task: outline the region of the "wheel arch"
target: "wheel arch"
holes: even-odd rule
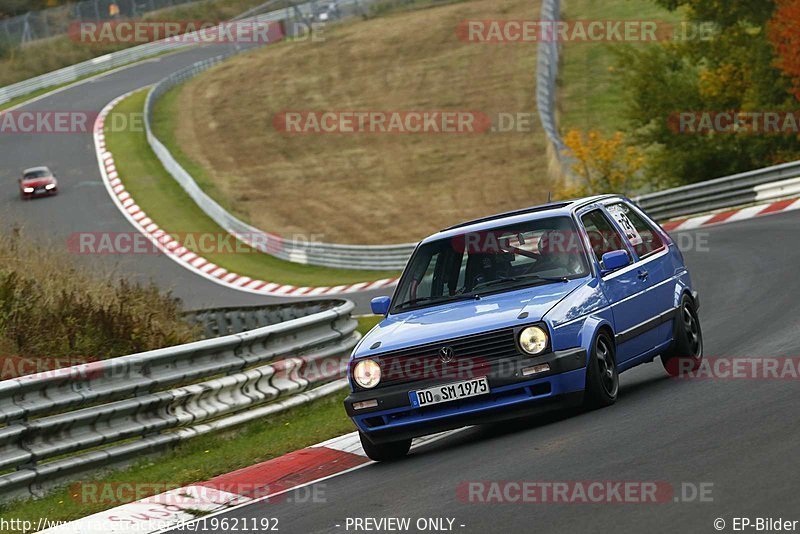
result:
[[[681,304],[684,295],[687,295],[694,305],[696,311],[699,307],[699,296],[697,292],[693,290],[693,289],[687,278],[682,276],[676,279],[674,286],[674,296],[673,307],[678,308]]]
[[[581,346],[586,349],[586,360],[588,364],[592,349],[597,338],[601,332],[606,332],[616,352],[616,343],[614,330],[613,326],[609,320],[603,317],[591,316],[585,321],[584,326],[581,332]]]

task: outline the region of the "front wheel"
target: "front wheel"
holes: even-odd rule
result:
[[[616,401],[619,389],[619,377],[616,365],[615,348],[610,338],[605,332],[601,332],[595,340],[589,360],[586,375],[585,404],[587,408],[598,408],[611,405]]]
[[[692,300],[688,295],[684,295],[674,321],[673,345],[661,356],[662,363],[668,374],[674,377],[690,372],[697,371],[702,363],[703,355],[703,343],[702,332],[696,309]]]
[[[408,439],[380,444],[374,444],[361,432],[359,432],[360,441],[364,450],[369,458],[375,461],[390,461],[397,460],[405,456],[409,452],[412,440]]]

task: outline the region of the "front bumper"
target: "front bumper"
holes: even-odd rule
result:
[[[372,442],[378,443],[420,436],[469,425],[486,423],[533,414],[566,404],[580,403],[585,385],[586,352],[582,347],[549,353],[535,357],[521,357],[494,361],[487,375],[490,388],[489,394],[419,408],[412,406],[408,392],[470,378],[462,377],[450,379],[430,379],[369,390],[358,390],[344,400],[345,409],[356,425]],[[544,363],[550,364],[550,370],[532,377],[523,377],[521,369]],[[378,407],[354,411],[354,402],[377,399]]]
[[[20,193],[23,198],[29,199],[41,197],[47,197],[55,195],[59,192],[57,187],[49,190],[38,190],[33,192],[27,193],[21,190]]]

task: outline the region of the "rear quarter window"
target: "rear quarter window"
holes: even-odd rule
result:
[[[636,212],[624,203],[617,203],[607,207],[608,211],[621,227],[625,233],[626,237],[633,247],[640,259],[646,257],[662,249],[665,246],[658,232]]]

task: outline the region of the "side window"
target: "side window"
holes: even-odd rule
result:
[[[621,234],[616,230],[612,224],[601,210],[597,209],[589,212],[580,218],[587,233],[594,253],[598,261],[601,262],[603,254],[616,250],[625,250],[623,243]]]
[[[633,246],[639,258],[643,258],[659,250],[663,247],[663,242],[658,233],[640,216],[632,209],[623,203],[608,206],[608,210],[619,224],[625,231],[628,239]]]

